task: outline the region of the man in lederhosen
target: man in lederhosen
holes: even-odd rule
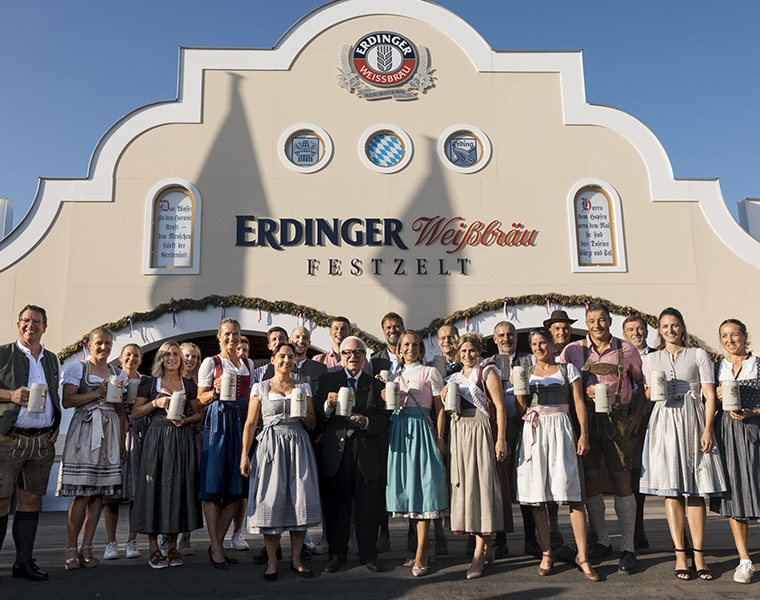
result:
[[[38,306],[27,305],[20,312],[17,324],[18,341],[0,347],[0,549],[6,534],[11,497],[16,486],[18,505],[14,517],[12,534],[17,549],[11,577],[43,582],[48,579],[47,574],[36,566],[33,550],[39,518],[40,499],[46,493],[49,476],[55,456],[55,444],[61,417],[58,389],[60,374],[60,365],[56,355],[43,347],[41,339],[47,328],[46,311]],[[27,411],[30,391],[33,384],[45,384],[46,396],[44,412],[31,412]]]
[[[618,570],[625,575],[636,571],[634,539],[636,512],[636,500],[631,488],[631,475],[634,447],[634,438],[642,418],[644,408],[642,362],[638,350],[630,343],[613,337],[610,332],[611,318],[608,310],[604,305],[592,304],[586,310],[586,325],[589,332],[587,338],[567,344],[560,357],[560,361],[571,363],[581,372],[589,420],[589,439],[592,449],[583,458],[585,477],[587,511],[599,539],[588,556],[593,560],[611,554],[612,548],[605,522],[605,506],[601,491],[601,462],[604,457],[615,497],[615,508],[621,532],[621,552]],[[609,387],[610,413],[595,413],[595,388],[597,383],[606,383]]]

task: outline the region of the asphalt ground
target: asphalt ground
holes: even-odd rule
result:
[[[284,559],[279,562],[279,579],[268,583],[262,577],[265,566],[252,564],[251,559],[262,545],[262,537],[245,534],[252,550],[244,552],[230,550],[230,555],[241,560],[228,571],[214,570],[207,558],[208,538],[204,529],[192,533],[195,555],[186,557],[184,566],[153,571],[147,564],[147,537],[138,536],[142,558],[127,560],[123,555],[127,529],[127,509],[123,506],[118,532],[121,554],[119,560],[101,561],[99,567],[65,572],[66,512],[42,512],[35,552],[38,565],[49,573],[49,582],[35,583],[10,578],[14,552],[10,523],[0,559],[0,600],[122,599],[137,600],[160,598],[204,599],[285,598],[350,598],[387,600],[399,598],[460,600],[500,598],[529,599],[554,598],[756,598],[760,593],[760,572],[749,586],[733,582],[733,575],[738,559],[727,519],[708,512],[705,555],[716,581],[680,581],[673,576],[674,562],[662,499],[652,498],[646,502],[646,527],[651,549],[639,552],[638,572],[630,576],[617,573],[619,537],[611,496],[606,496],[608,523],[615,553],[596,563],[602,582],[588,582],[576,568],[559,562],[550,576],[537,575],[538,560],[524,554],[519,507],[513,506],[517,532],[508,536],[510,555],[487,567],[482,578],[468,581],[464,578],[469,562],[465,555],[466,537],[448,534],[449,555],[437,557],[427,576],[416,578],[400,564],[411,554],[406,550],[406,523],[399,519],[391,519],[391,550],[379,556],[387,571],[372,574],[350,554],[347,564],[334,574],[322,573],[328,555],[316,555],[306,563],[314,572],[314,579],[304,580],[289,570],[289,539],[283,536]],[[760,562],[760,525],[750,523],[750,545],[753,561]],[[572,540],[567,508],[560,508],[560,525],[566,541]],[[102,518],[95,540],[95,555],[101,558],[106,539]],[[319,539],[319,530],[311,531],[313,538]]]

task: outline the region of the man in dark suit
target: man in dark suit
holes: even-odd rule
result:
[[[387,438],[389,419],[381,393],[383,386],[382,382],[366,374],[363,369],[366,358],[366,346],[361,339],[352,336],[344,339],[340,346],[343,369],[321,376],[314,397],[314,405],[319,421],[323,426],[319,457],[326,533],[329,546],[329,559],[325,567],[327,573],[334,573],[346,562],[351,521],[352,495],[355,500],[355,525],[360,561],[372,572],[382,571],[382,566],[377,557],[377,534],[380,516],[384,508],[384,478],[386,466],[384,448]],[[340,387],[347,387],[353,391],[353,407],[349,417],[339,416],[335,413]]]
[[[375,376],[379,374],[381,370],[389,370],[393,374],[400,370],[400,366],[396,357],[396,348],[400,335],[405,329],[403,318],[395,312],[388,312],[382,319],[381,324],[386,340],[386,346],[375,352],[371,355],[372,371]]]
[[[639,492],[639,481],[641,473],[641,462],[646,431],[653,406],[652,402],[646,402],[644,416],[636,433],[632,468],[631,473],[631,484],[637,501],[636,522],[634,536],[634,546],[636,550],[649,548],[649,544],[644,527],[644,503],[646,496]],[[637,315],[630,315],[623,321],[623,337],[638,350],[642,360],[648,353],[655,351],[647,345],[648,327],[643,318]]]

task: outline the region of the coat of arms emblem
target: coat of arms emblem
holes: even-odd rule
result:
[[[419,92],[424,92],[433,85],[435,78],[430,67],[428,50],[423,46],[417,46],[400,34],[392,32],[375,32],[364,36],[353,45],[344,46],[341,53],[341,68],[339,66],[338,85],[364,99],[373,100],[391,97],[397,100],[412,100],[417,98]]]

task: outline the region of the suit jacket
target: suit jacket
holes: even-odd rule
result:
[[[381,390],[385,387],[382,382],[362,372],[358,381],[353,412],[369,417],[369,425],[367,430],[361,429],[347,418],[338,416],[333,412],[328,417],[325,413],[324,406],[328,394],[348,385],[346,371],[342,370],[321,375],[314,397],[314,406],[318,420],[323,428],[320,444],[319,460],[321,473],[326,476],[334,476],[338,470],[350,437],[354,438],[359,471],[367,481],[377,480],[385,476],[385,449],[389,424],[389,416],[381,396]]]

